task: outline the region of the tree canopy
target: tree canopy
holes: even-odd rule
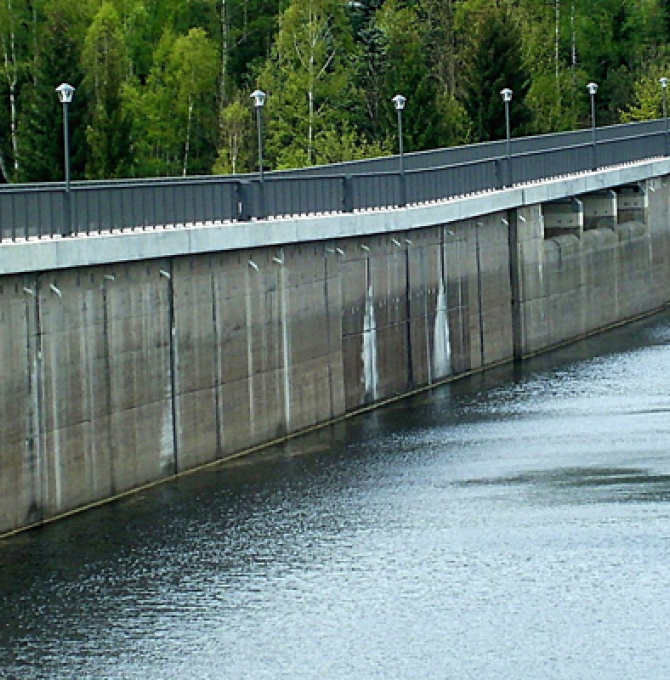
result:
[[[396,153],[398,145],[396,115],[391,99],[398,93],[407,98],[402,130],[406,152],[505,137],[505,110],[499,90],[510,88],[514,93],[510,106],[512,135],[535,134],[589,126],[588,81],[598,82],[598,122],[603,125],[664,115],[659,77],[670,76],[670,2],[663,0],[293,0],[0,0],[0,182],[60,181],[63,177],[63,113],[53,90],[64,81],[77,88],[69,113],[72,178],[84,179],[250,172],[257,168],[255,111],[249,94],[258,87],[268,92],[263,114],[267,170]]]

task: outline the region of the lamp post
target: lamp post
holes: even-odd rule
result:
[[[591,118],[592,136],[593,158],[593,170],[597,170],[597,152],[596,129],[596,117],[595,96],[599,86],[593,82],[587,84],[587,89],[589,93],[591,102]]]
[[[253,98],[256,111],[256,116],[258,143],[258,156],[259,170],[260,192],[260,212],[259,217],[265,217],[264,185],[263,150],[262,112],[267,94],[258,88],[250,96]]]
[[[509,88],[504,88],[500,93],[504,103],[505,111],[506,133],[506,149],[508,186],[512,185],[511,176],[511,143],[510,138],[511,138],[510,115],[510,103],[514,92]]]
[[[406,205],[406,198],[405,175],[403,142],[402,119],[402,113],[404,109],[406,101],[405,97],[397,93],[392,99],[397,113],[398,136],[399,152],[399,165],[401,197],[401,204],[402,206]]]
[[[662,89],[662,93],[663,111],[665,134],[665,153],[666,157],[669,153],[668,132],[668,124],[667,101],[667,93],[668,85],[670,81],[667,77],[662,77],[659,79]]]
[[[68,107],[74,97],[75,88],[67,83],[63,83],[56,88],[56,90],[59,100],[63,106],[64,151],[65,173],[66,194],[70,192],[70,169],[69,146],[69,135],[68,112]]]
[[[69,134],[68,107],[74,97],[75,88],[67,83],[62,83],[55,90],[63,107],[63,126],[64,148],[65,191],[64,200],[63,228],[65,234],[74,234],[72,215],[70,188],[70,167]]]

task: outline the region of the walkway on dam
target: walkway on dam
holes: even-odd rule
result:
[[[339,215],[364,215],[381,210],[428,206],[545,182],[578,177],[668,156],[669,145],[667,123],[661,120],[599,128],[595,137],[590,130],[514,139],[508,146],[502,141],[389,157],[258,175],[168,178],[33,185],[8,185],[0,187],[0,238],[4,241],[22,242],[36,239],[215,226],[227,224]],[[623,184],[611,176],[602,180],[601,187]]]
[[[620,164],[594,171],[583,170],[558,177],[529,180],[510,187],[482,189],[471,193],[406,205],[342,212],[267,217],[244,221],[230,220],[159,225],[149,228],[122,228],[78,233],[76,239],[55,234],[5,240],[0,247],[0,275],[178,256],[285,245],[407,231],[469,219],[499,211],[506,211],[601,191],[610,187],[631,186],[652,178],[670,174],[670,158],[657,157]],[[0,205],[4,195],[0,191]]]

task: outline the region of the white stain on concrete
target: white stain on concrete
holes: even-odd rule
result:
[[[51,454],[53,465],[53,482],[54,506],[57,510],[61,509],[63,495],[62,474],[62,452],[61,431],[62,423],[60,423],[58,416],[59,412],[58,403],[58,392],[55,385],[56,379],[52,376],[56,373],[57,367],[63,369],[63,362],[59,363],[55,348],[55,344],[53,341],[49,349],[50,360],[50,364],[52,368],[51,403],[51,411],[54,416],[54,427],[52,444],[53,448]]]
[[[438,379],[446,376],[452,374],[451,348],[449,327],[447,309],[447,297],[443,277],[440,276],[435,319],[433,339],[433,343],[432,370],[433,378]]]
[[[253,318],[252,281],[248,270],[247,269],[246,280],[245,300],[246,314],[246,330],[247,352],[247,370],[249,394],[249,431],[253,434],[256,428],[254,382],[253,340]]]
[[[372,283],[369,283],[366,296],[363,335],[363,348],[362,355],[364,371],[364,382],[366,395],[374,400],[378,398],[379,391],[378,386],[377,353],[376,328],[374,310],[374,303]]]
[[[172,369],[164,372],[164,379],[163,394],[167,396],[163,404],[161,423],[161,436],[159,456],[159,462],[161,470],[176,470],[178,465],[175,454],[177,445],[173,420],[177,416],[172,407],[172,389],[179,390],[177,383],[180,372],[177,367],[179,366],[179,344],[176,339],[175,319],[167,317],[166,322],[170,323],[170,333],[169,344],[165,351],[169,352],[172,346],[174,352]],[[151,312],[144,310],[144,319],[148,320]],[[176,371],[177,375],[173,387],[172,370]],[[150,293],[146,293],[145,300],[150,301]]]
[[[286,280],[286,270],[282,263],[279,274],[280,316],[281,314],[282,335],[283,383],[284,415],[286,432],[291,430],[291,364],[290,331],[289,333],[290,314],[287,285]]]

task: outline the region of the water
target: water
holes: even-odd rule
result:
[[[670,673],[667,627],[670,616],[670,315],[662,315],[531,361],[522,368],[504,367],[366,415],[235,463],[202,472],[62,522],[0,542],[0,679],[304,679],[386,678],[523,679],[666,679]]]

